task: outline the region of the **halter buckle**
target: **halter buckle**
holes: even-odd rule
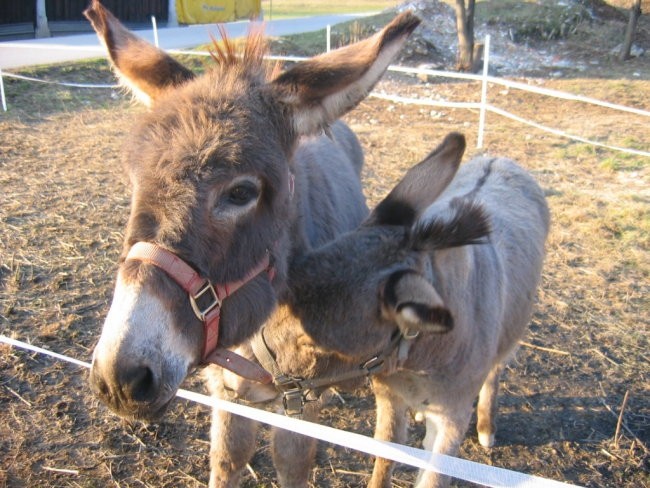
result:
[[[286,415],[290,417],[299,418],[302,416],[304,409],[305,403],[305,397],[303,391],[300,389],[292,389],[284,392],[282,397],[283,407]]]
[[[378,355],[371,358],[361,365],[361,369],[366,370],[368,375],[372,374],[381,368],[384,364],[385,358],[379,355]]]
[[[190,294],[189,296],[191,305],[194,312],[198,319],[202,321],[205,321],[208,314],[216,308],[221,307],[221,302],[211,282],[210,281],[206,281],[202,288],[194,295]],[[210,299],[210,301],[205,307],[201,307],[196,301],[205,296],[204,300]]]

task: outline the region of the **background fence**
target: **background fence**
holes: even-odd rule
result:
[[[477,148],[483,148],[487,112],[511,119],[523,124],[564,138],[594,146],[639,156],[650,157],[650,151],[612,145],[589,139],[521,117],[493,105],[489,101],[487,95],[488,84],[492,84],[554,98],[585,103],[627,113],[636,116],[650,118],[650,111],[621,105],[587,97],[550,89],[532,86],[519,82],[489,75],[490,36],[485,38],[484,59],[482,74],[471,74],[397,66],[389,66],[388,71],[426,76],[477,81],[481,84],[480,94],[477,101],[459,102],[452,102],[441,100],[417,99],[373,92],[370,96],[399,103],[429,106],[479,110]],[[69,87],[88,88],[116,88],[116,85],[100,85],[81,83],[59,82],[52,80],[44,80],[0,71],[0,94],[2,101],[3,110],[7,111],[7,103],[4,91],[3,77],[10,77],[38,83],[53,83]],[[169,53],[202,56],[210,56],[209,52],[181,50],[168,50]],[[291,56],[268,56],[268,59],[292,62],[298,62],[307,58]],[[154,29],[154,38],[158,40],[155,17],[152,17]],[[328,30],[327,45],[329,49],[329,28]],[[620,131],[622,127],[616,127]]]

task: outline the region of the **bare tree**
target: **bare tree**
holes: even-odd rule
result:
[[[641,0],[632,0],[632,5],[630,9],[629,19],[623,44],[619,56],[621,61],[629,59],[632,45],[633,42],[638,20],[641,14]]]
[[[475,53],[474,50],[474,22],[475,0],[456,0],[455,4],[456,20],[458,40],[457,69],[461,71],[473,71],[477,60],[474,60]]]

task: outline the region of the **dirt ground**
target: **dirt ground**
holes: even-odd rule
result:
[[[461,130],[468,138],[467,158],[483,152],[511,157],[530,169],[547,193],[553,221],[538,304],[524,345],[503,377],[497,445],[489,451],[479,446],[473,425],[460,452],[463,458],[589,487],[650,487],[650,360],[648,335],[650,322],[650,162],[647,157],[629,155],[574,142],[488,113],[484,149],[474,149],[479,116],[478,111],[396,104],[371,98],[345,118],[362,140],[368,162],[362,178],[369,203],[376,203],[409,167],[426,154],[448,131]],[[110,301],[116,264],[129,207],[129,191],[119,163],[120,146],[139,108],[120,93],[109,90],[80,90],[5,80],[11,110],[0,119],[0,333],[88,361]],[[208,478],[209,410],[179,399],[161,424],[128,424],[115,417],[89,393],[86,370],[0,344],[0,487],[205,487]],[[489,102],[511,113],[603,143],[650,151],[649,119],[607,109],[548,98],[494,85],[488,91]],[[650,110],[650,76],[647,57],[631,70],[612,61],[606,78],[596,70],[561,79],[528,78],[526,82]],[[372,458],[322,442],[312,480],[314,487],[363,487],[372,467]],[[372,392],[366,388],[354,394],[342,393],[345,405],[336,399],[322,414],[323,423],[372,436],[374,414]],[[464,101],[480,99],[480,85],[391,77],[378,89],[413,97]],[[39,75],[60,80],[110,82],[111,76],[103,62],[40,70]],[[267,438],[264,434],[245,480],[245,487],[275,486]],[[411,487],[416,471],[400,466],[393,477],[395,487]],[[411,422],[410,443],[415,446],[423,436],[423,425]],[[201,390],[200,380],[193,376],[184,387]],[[622,76],[611,76],[620,67]]]

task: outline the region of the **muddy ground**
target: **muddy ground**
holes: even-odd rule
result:
[[[476,150],[478,111],[403,105],[370,98],[345,118],[361,138],[368,162],[362,178],[369,203],[376,203],[409,166],[421,159],[448,131],[459,130],[468,136],[468,157],[484,152],[512,157],[531,170],[547,193],[553,220],[541,290],[526,342],[503,377],[497,446],[488,451],[479,446],[473,425],[461,450],[462,458],[590,487],[649,487],[650,410],[648,328],[650,321],[650,166],[649,158],[620,153],[561,138],[488,113],[484,149]],[[7,81],[10,112],[0,117],[0,333],[88,361],[111,297],[116,262],[129,209],[129,191],[118,160],[122,140],[141,108],[116,91],[71,89]],[[86,370],[0,344],[0,487],[150,487],[206,486],[208,477],[209,410],[179,400],[161,424],[128,424],[115,417],[89,393]],[[649,119],[606,109],[544,97],[494,85],[487,91],[490,102],[517,115],[608,144],[650,150]],[[650,85],[647,59],[632,70],[641,76],[602,77],[592,71],[567,79],[527,79],[522,81],[650,110]],[[355,452],[322,443],[312,478],[314,487],[363,487],[373,460]],[[355,395],[344,393],[322,413],[323,423],[371,436],[374,416],[372,392],[367,387]],[[390,78],[378,88],[390,93],[458,101],[478,100],[481,88],[476,83],[423,82],[410,78]],[[276,486],[265,434],[245,479],[245,486]],[[39,71],[40,75],[57,79],[111,81],[103,62]],[[415,470],[401,466],[395,473],[394,486],[411,487]],[[412,421],[410,443],[416,446],[423,433],[422,425]],[[202,390],[197,378],[189,379],[186,388]]]

